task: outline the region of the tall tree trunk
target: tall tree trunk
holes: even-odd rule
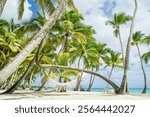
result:
[[[120,29],[118,29],[119,31],[119,38],[120,46],[122,55],[123,63],[123,67],[125,63],[124,55],[124,52],[123,45],[120,32]]]
[[[19,66],[26,58],[40,43],[47,35],[50,29],[52,28],[56,21],[59,17],[61,13],[66,6],[69,0],[61,0],[58,5],[56,9],[52,15],[51,15],[49,19],[45,24],[43,27],[34,37],[24,49],[17,55],[15,59],[3,68],[0,72],[0,85],[8,79],[11,75]]]
[[[125,66],[125,62],[124,53],[123,45],[121,37],[120,28],[118,29],[119,33],[119,39],[121,50],[123,62],[123,66]],[[126,86],[126,92],[128,93],[129,92],[128,89],[128,81],[127,79]]]
[[[127,79],[128,68],[129,64],[130,50],[130,45],[132,37],[133,29],[134,29],[135,19],[137,11],[138,6],[137,1],[138,0],[134,0],[135,6],[135,7],[133,15],[132,23],[131,24],[129,36],[127,44],[126,52],[125,61],[124,72],[123,77],[120,88],[119,89],[117,93],[119,94],[123,94],[126,93]]]
[[[95,80],[95,76],[93,76],[90,81],[87,91],[91,91],[93,84]]]
[[[118,92],[119,88],[116,84],[104,76],[102,76],[102,75],[95,72],[83,69],[75,68],[70,67],[66,66],[53,65],[45,64],[39,64],[40,67],[45,68],[52,68],[57,69],[70,70],[75,70],[80,72],[84,72],[90,74],[92,74],[99,77],[108,83],[112,86],[116,93]]]
[[[114,66],[112,66],[108,79],[110,80],[111,77],[113,72]],[[104,92],[108,90],[109,83],[107,83],[105,88],[104,91]]]
[[[6,3],[8,1],[6,0],[0,0],[0,18],[1,16],[3,11]]]
[[[91,73],[91,75],[88,88],[87,91],[91,91],[92,86],[91,86],[93,79],[93,75]],[[93,70],[92,69],[92,71],[93,71]]]
[[[95,80],[95,75],[93,76],[92,74],[90,80],[89,85],[87,91],[91,91],[93,84]],[[97,68],[95,72],[99,71],[98,70]],[[93,69],[92,70],[93,72]]]
[[[74,91],[78,91],[80,87],[81,79],[77,79],[77,83],[75,89],[74,87]],[[82,56],[82,52],[78,60],[78,68],[80,68],[80,63]],[[82,75],[84,73],[81,73],[81,77]]]
[[[136,44],[137,50],[138,50],[138,54],[140,59],[141,67],[143,73],[144,79],[144,88],[142,92],[142,93],[146,93],[147,85],[147,81],[146,74],[144,68],[143,62],[142,62],[140,50],[138,44]]]
[[[68,42],[69,32],[66,32],[65,37],[65,42],[64,46],[63,53],[68,52]],[[60,92],[66,92],[66,87],[62,87]],[[67,82],[65,78],[64,81],[65,84]]]
[[[33,66],[35,62],[35,57],[28,66],[27,70],[26,70],[17,82],[11,87],[6,91],[1,94],[12,94],[20,85],[27,76],[32,69]]]

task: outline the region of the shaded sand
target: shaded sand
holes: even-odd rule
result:
[[[150,95],[146,94],[131,94],[121,95],[117,95],[112,93],[96,92],[72,92],[74,91],[70,92],[61,93],[46,91],[36,92],[27,90],[24,90],[20,91],[15,91],[15,93],[14,94],[10,94],[0,95],[0,100],[111,100],[109,99],[114,100],[148,100],[150,99]],[[4,91],[0,90],[0,93]]]

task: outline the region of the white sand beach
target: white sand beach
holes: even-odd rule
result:
[[[148,100],[150,99],[150,95],[146,94],[129,94],[121,95],[117,95],[113,93],[96,92],[72,92],[74,91],[69,92],[61,93],[46,91],[37,92],[26,90],[18,91],[20,90],[16,91],[15,92],[14,94],[10,94],[0,95],[0,100]],[[0,93],[4,92],[2,91],[4,90],[0,90]]]

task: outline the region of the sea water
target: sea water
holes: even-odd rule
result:
[[[141,93],[143,89],[141,88],[129,88],[129,92],[132,93]],[[92,87],[91,92],[103,92],[104,90],[104,88],[93,88]],[[147,88],[147,93],[145,94],[150,94],[150,88]],[[54,89],[49,87],[49,88],[47,89],[52,90]],[[84,89],[87,90],[87,88]]]
[[[129,88],[129,92],[134,93],[141,93],[143,89],[141,88]],[[92,92],[101,92],[105,90],[102,88],[92,88]],[[147,94],[150,94],[150,88],[147,88]]]

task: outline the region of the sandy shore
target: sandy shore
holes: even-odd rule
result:
[[[71,92],[59,93],[47,91],[36,92],[27,90],[22,90],[24,91],[15,91],[15,93],[14,94],[10,94],[0,95],[0,100],[111,100],[109,99],[116,100],[148,100],[150,99],[150,95],[146,94],[131,94],[121,95],[117,95],[112,93],[96,92]],[[4,91],[0,90],[0,93]]]

